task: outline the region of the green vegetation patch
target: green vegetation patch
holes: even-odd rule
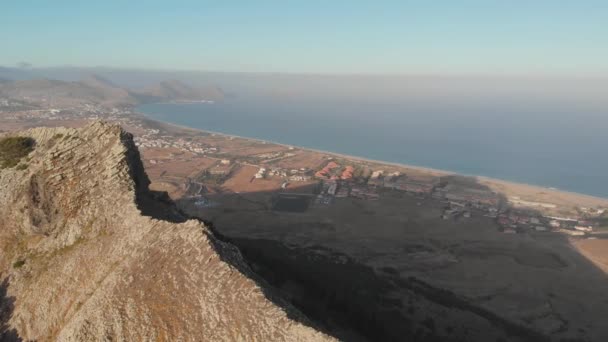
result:
[[[0,169],[11,168],[17,166],[22,158],[26,157],[33,150],[35,145],[34,140],[28,137],[6,137],[1,139],[0,140]]]
[[[209,171],[210,170],[206,170],[202,172],[198,178],[198,181],[209,184],[218,185],[219,185],[223,184],[226,180],[230,178],[233,173],[233,171],[228,172],[230,173],[224,174],[214,174]]]
[[[22,259],[15,261],[13,264],[13,268],[17,269],[22,267],[23,266],[24,266],[26,261],[23,259]]]

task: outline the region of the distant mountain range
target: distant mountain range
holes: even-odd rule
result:
[[[194,87],[177,80],[164,81],[139,91],[124,88],[98,75],[89,75],[78,81],[68,81],[45,79],[12,80],[5,78],[0,78],[0,97],[38,102],[42,101],[48,104],[54,104],[71,105],[88,103],[106,106],[134,105],[142,103],[173,101],[196,101],[207,100],[218,101],[224,99],[225,95],[221,88],[216,86]]]
[[[23,80],[7,82],[0,85],[0,96],[14,99],[30,101],[36,103],[42,102],[52,105],[70,105],[87,103],[91,103],[103,105],[118,105],[137,104],[136,100],[126,90],[99,83],[94,83],[89,80],[85,80],[78,82],[71,82],[55,80],[41,79],[35,80]]]

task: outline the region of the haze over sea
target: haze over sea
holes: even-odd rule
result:
[[[231,98],[212,104],[148,104],[139,106],[138,110],[153,119],[199,129],[334,152],[378,160],[439,169],[463,174],[483,176],[549,187],[608,198],[608,160],[606,153],[608,146],[608,118],[601,108],[539,100],[533,96],[518,100],[508,96],[490,101],[466,102],[423,99],[419,101],[375,101],[360,95],[331,97],[327,96],[246,96]]]

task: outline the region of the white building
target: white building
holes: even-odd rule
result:
[[[376,179],[383,175],[384,171],[382,170],[378,170],[373,172],[370,178],[372,179]]]
[[[257,173],[256,173],[254,177],[257,179],[259,179],[264,178],[266,171],[266,169],[264,168],[260,168]]]

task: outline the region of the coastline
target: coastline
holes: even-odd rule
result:
[[[182,130],[198,132],[217,135],[230,138],[233,138],[271,144],[288,148],[291,147],[306,151],[329,155],[341,158],[355,160],[355,161],[406,168],[424,172],[432,173],[443,176],[452,175],[462,175],[458,173],[450,171],[437,169],[394,162],[385,161],[334,152],[293,145],[267,140],[256,138],[240,136],[226,133],[195,128],[154,119],[147,116],[141,112],[133,112],[136,114],[143,116],[146,120],[154,122],[161,125],[170,126]],[[469,176],[478,177],[473,175]]]
[[[546,194],[551,194],[570,197],[575,201],[596,202],[602,205],[608,206],[608,198],[549,187],[544,186],[494,178],[485,176],[467,174],[421,166],[379,160],[311,148],[292,145],[257,138],[245,137],[236,135],[190,127],[158,120],[151,118],[141,111],[134,109],[133,113],[140,116],[145,120],[153,122],[159,125],[173,128],[173,129],[217,135],[230,138],[234,138],[271,144],[288,148],[291,147],[306,151],[329,155],[335,157],[373,164],[384,165],[403,168],[431,174],[437,176],[459,175],[476,178],[479,182],[489,185],[497,185],[508,188],[521,187],[541,193]],[[495,192],[497,187],[494,187]]]

